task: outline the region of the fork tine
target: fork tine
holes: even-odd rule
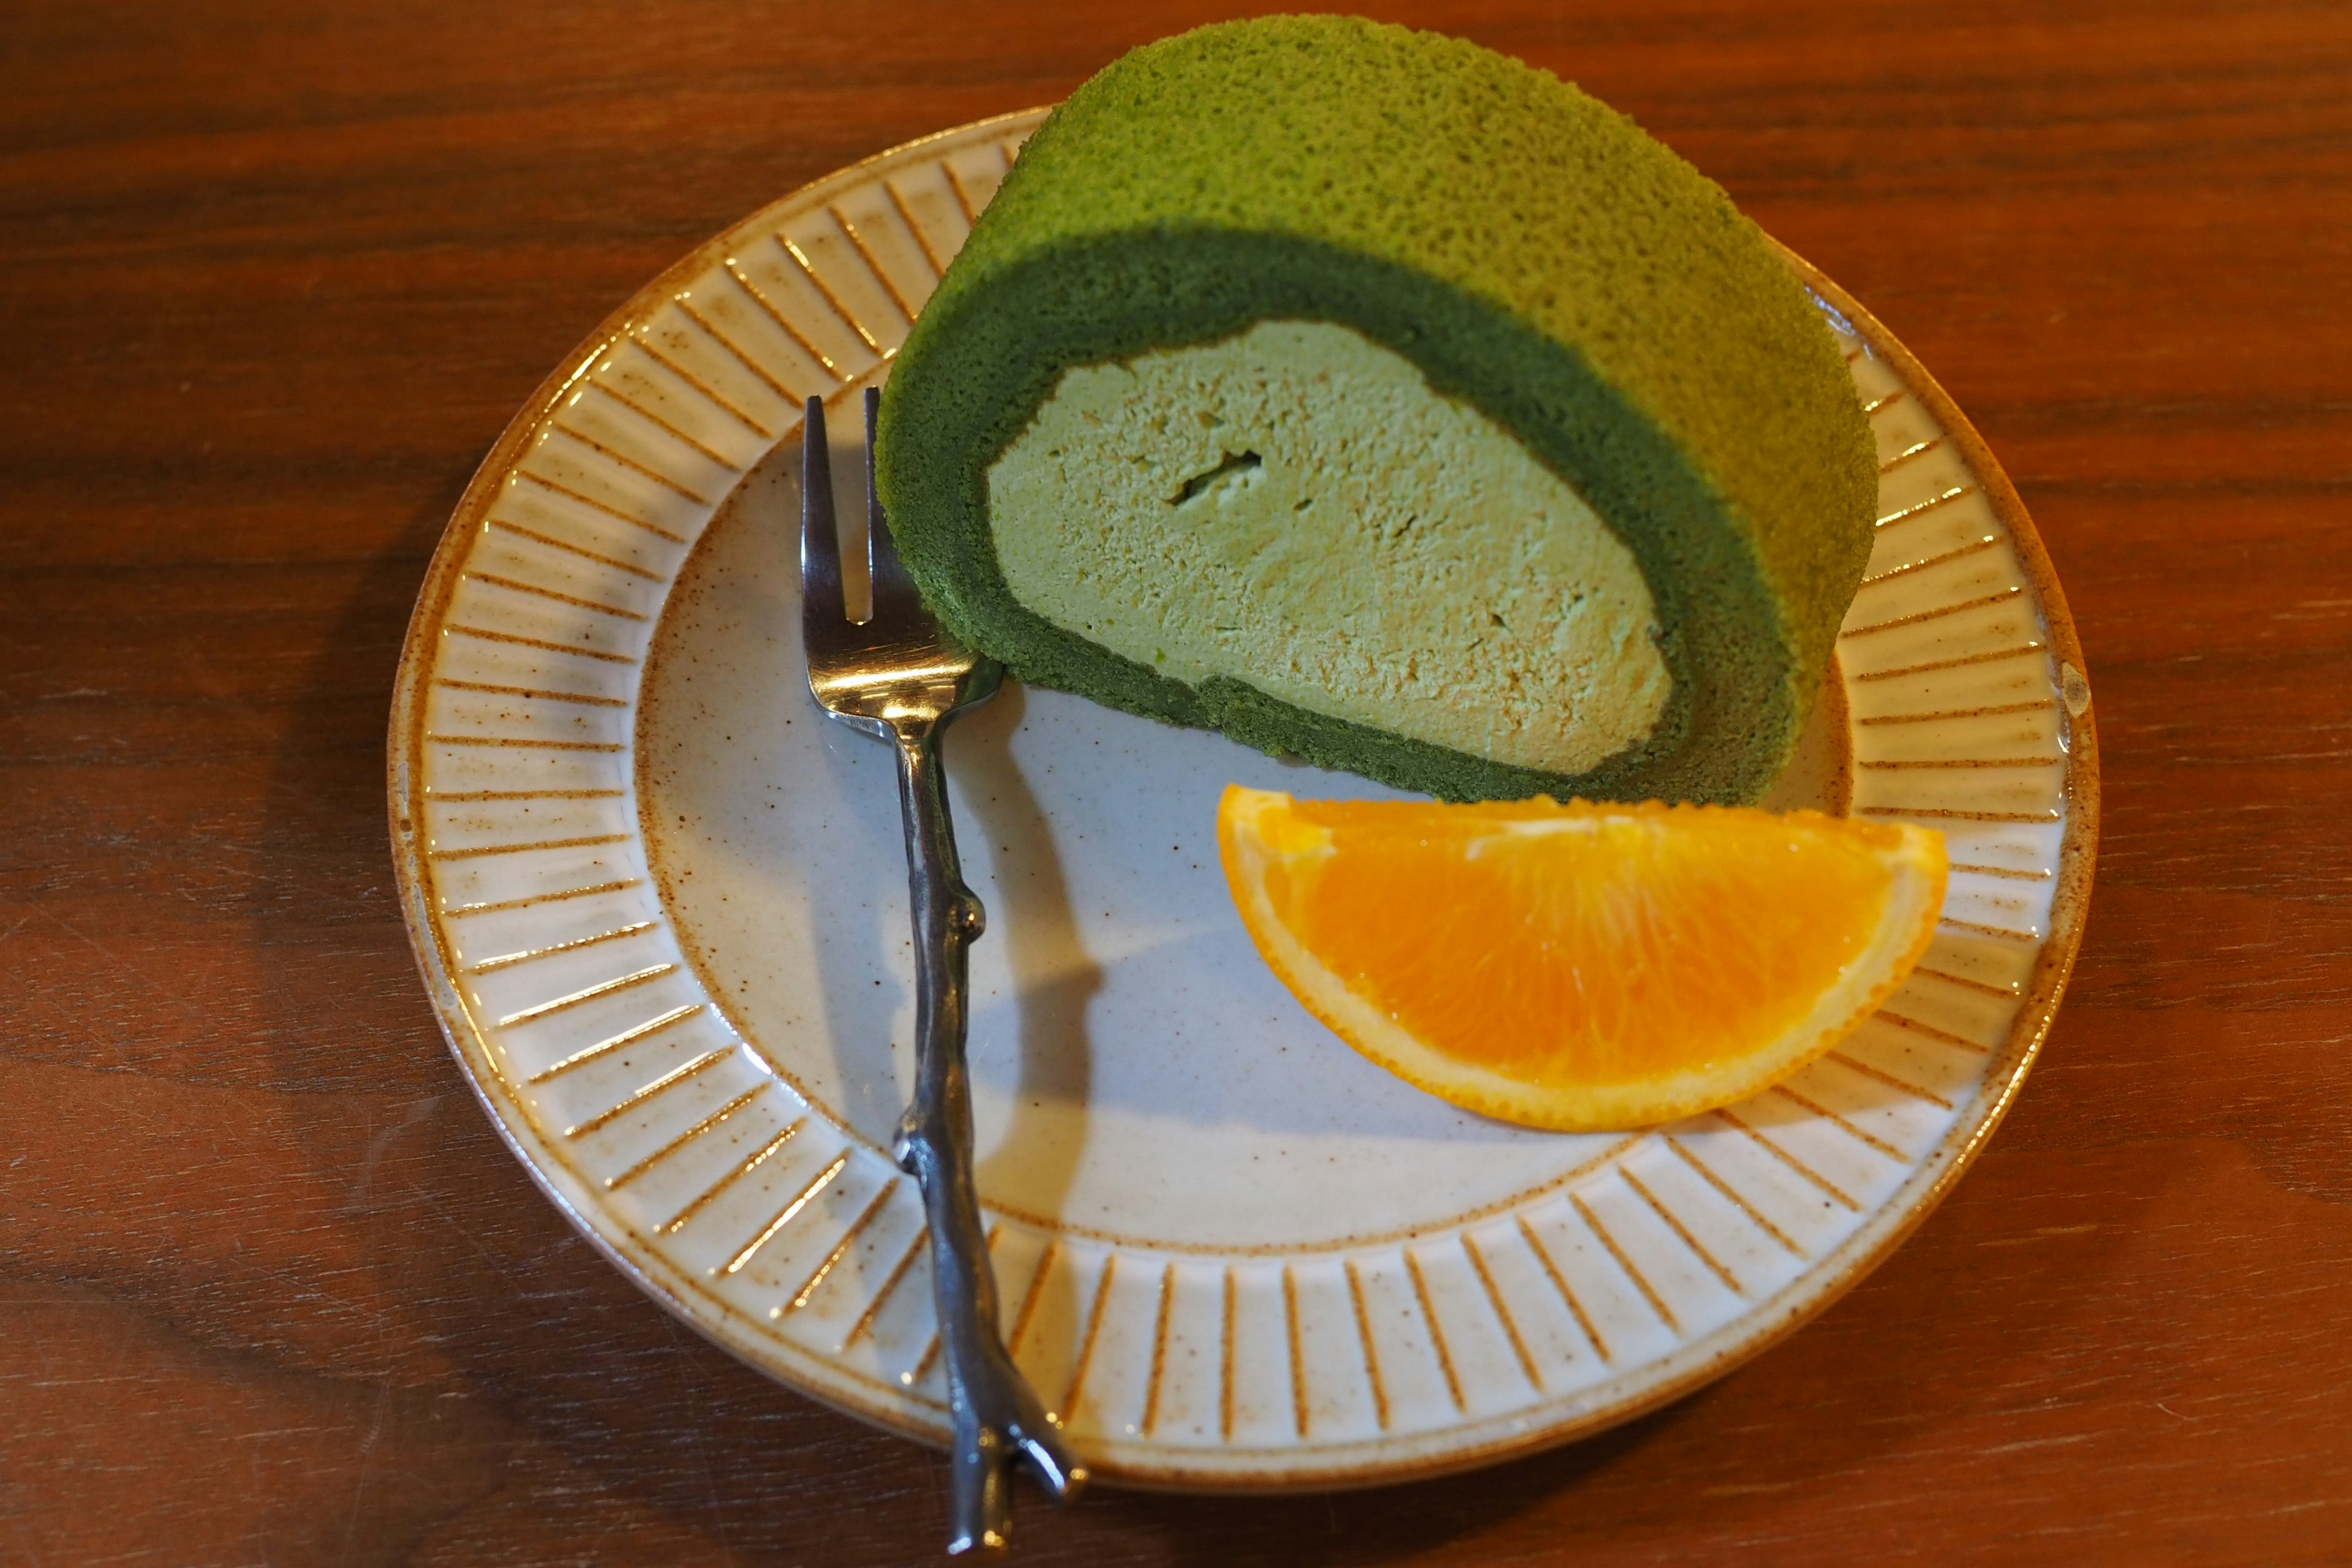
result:
[[[812,396],[806,402],[803,434],[802,519],[800,552],[804,627],[811,629],[838,626],[846,620],[836,521],[822,399]]]
[[[868,387],[863,395],[866,429],[866,469],[867,505],[867,557],[874,616],[909,610],[920,614],[919,595],[898,554],[877,489],[875,460],[880,395],[878,389]]]

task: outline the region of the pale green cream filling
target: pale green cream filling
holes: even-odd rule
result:
[[[1073,369],[989,473],[991,515],[1001,569],[1014,597],[1051,622],[1190,685],[1225,675],[1304,709],[1505,763],[1558,773],[1579,773],[1650,735],[1666,704],[1671,681],[1657,647],[1655,606],[1632,553],[1573,490],[1479,412],[1434,392],[1412,363],[1329,322],[1268,321],[1222,343],[1145,354],[1124,363]]]

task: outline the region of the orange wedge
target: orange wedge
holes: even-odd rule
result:
[[[1944,896],[1948,865],[1940,835],[1914,826],[1744,809],[1534,801],[1480,805],[1297,801],[1286,794],[1228,786],[1218,812],[1222,860],[1241,917],[1260,952],[1307,1008],[1366,1057],[1449,1102],[1512,1122],[1566,1131],[1650,1125],[1738,1100],[1797,1070],[1859,1026],[1906,976],[1928,945]]]

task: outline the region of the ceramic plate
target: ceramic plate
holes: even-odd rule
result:
[[[1944,829],[1955,867],[1941,927],[1918,973],[1854,1037],[1789,1082],[1727,1110],[1621,1137],[1528,1132],[1459,1113],[1370,1066],[1306,1015],[1257,961],[1230,909],[1213,847],[1217,792],[1231,780],[1315,795],[1381,791],[1053,692],[1013,689],[958,723],[948,748],[967,873],[993,916],[972,961],[980,1176],[1008,1342],[1101,1475],[1132,1483],[1210,1489],[1358,1484],[1462,1467],[1596,1429],[1683,1393],[1782,1336],[1850,1286],[1928,1212],[2000,1120],[2050,1023],[2087,900],[2096,795],[2089,695],[2057,584],[2016,496],[1958,412],[1884,330],[1807,270],[1841,339],[1883,455],[1878,542],[1801,765],[1782,797]],[[391,731],[391,806],[406,919],[454,1051],[511,1146],[574,1223],[673,1312],[790,1385],[915,1437],[944,1441],[946,1415],[919,1197],[884,1152],[910,1081],[911,965],[890,754],[814,709],[801,668],[793,543],[798,407],[814,393],[853,416],[1039,113],[964,128],[886,154],[782,200],[704,247],[638,295],[551,378],[508,430],[461,502],[430,573],[407,643]]]

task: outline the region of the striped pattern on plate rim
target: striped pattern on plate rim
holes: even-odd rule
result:
[[[1838,644],[1851,716],[1855,812],[1942,828],[1955,865],[1943,922],[1922,968],[1861,1032],[1796,1078],[1740,1105],[1637,1137],[1516,1204],[1368,1247],[1228,1256],[1148,1250],[995,1215],[989,1232],[1011,1349],[1106,1475],[1180,1487],[1299,1486],[1446,1469],[1594,1428],[1673,1396],[1785,1332],[1876,1260],[1932,1204],[1997,1121],[2046,1027],[2080,929],[2096,796],[2087,699],[2056,584],[2006,479],[1924,372],[1801,262],[1839,332],[1881,453],[1881,512],[1873,560]],[[830,1402],[936,1442],[946,1425],[919,1201],[886,1156],[802,1096],[738,1038],[667,926],[635,820],[631,749],[641,664],[670,585],[718,503],[798,422],[802,398],[846,393],[886,363],[1037,118],[1033,112],[961,130],[884,155],[780,201],[682,262],[618,314],[514,422],[457,511],[412,626],[393,724],[392,796],[404,905],[456,1053],[511,1143],[575,1223],[646,1288],[750,1361]]]

